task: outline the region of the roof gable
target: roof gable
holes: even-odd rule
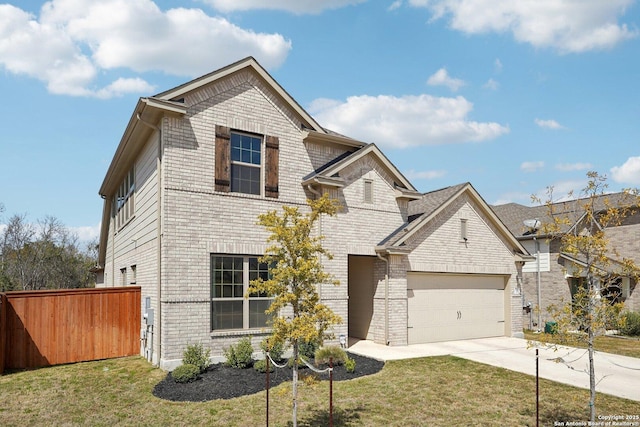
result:
[[[464,183],[424,194],[421,199],[410,202],[409,207],[409,221],[382,242],[378,250],[388,250],[401,249],[409,239],[430,223],[437,215],[445,210],[465,194],[492,223],[497,231],[505,238],[518,253],[526,256],[528,252],[502,222],[470,183]]]
[[[324,134],[328,133],[325,129],[320,126],[286,91],[253,57],[247,57],[241,60],[200,77],[169,90],[165,91],[153,96],[152,98],[168,101],[177,101],[184,98],[188,94],[219,80],[225,78],[241,71],[249,69],[253,72],[265,83],[294,111],[303,119],[303,127],[308,128],[314,131]]]
[[[398,190],[403,191],[408,195],[413,193],[413,198],[418,198],[418,192],[410,182],[388,159],[375,144],[369,144],[353,152],[344,154],[322,166],[312,173],[303,179],[303,185],[307,185],[317,183],[331,186],[330,182],[336,182],[335,186],[340,186],[339,184],[343,182],[339,175],[341,171],[367,156],[374,158],[377,163],[381,165],[392,178]]]

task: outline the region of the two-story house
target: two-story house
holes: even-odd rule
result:
[[[327,192],[341,203],[342,209],[336,217],[323,217],[317,231],[325,236],[324,245],[334,256],[324,267],[341,282],[340,286],[317,284],[322,300],[344,320],[334,331],[336,336],[359,338],[393,346],[432,341],[521,334],[522,325],[519,269],[528,254],[469,183],[425,194],[419,193],[378,147],[331,132],[315,121],[253,58],[247,58],[157,95],[138,100],[99,191],[104,200],[99,258],[101,269],[98,286],[127,286],[133,283],[142,287],[142,353],[166,370],[178,365],[186,345],[201,342],[219,361],[225,347],[248,335],[256,345],[269,330],[264,311],[270,303],[269,297],[246,295],[250,279],[267,274],[267,267],[257,260],[265,251],[268,234],[256,223],[258,214],[287,205],[306,207],[306,200]]]
[[[548,312],[548,306],[571,301],[579,286],[584,286],[585,268],[585,260],[562,251],[560,237],[562,233],[575,231],[579,233],[589,232],[584,221],[585,211],[582,206],[589,200],[585,199],[578,199],[539,206],[526,206],[515,203],[493,206],[494,211],[534,258],[523,265],[522,272],[522,289],[523,307],[529,308],[523,312],[524,327],[535,330],[544,329],[546,322],[553,320]],[[631,208],[621,224],[612,224],[604,229],[610,255],[609,265],[602,267],[602,274],[611,276],[610,282],[602,287],[601,296],[616,302],[623,302],[627,310],[640,311],[640,292],[637,291],[636,280],[627,273],[621,273],[620,261],[625,258],[633,261],[636,265],[640,265],[640,244],[638,240],[640,233],[640,211]],[[637,200],[629,194],[622,192],[594,197],[596,215],[611,207],[637,206]],[[545,233],[541,224],[553,222],[552,214],[566,221],[556,233]]]

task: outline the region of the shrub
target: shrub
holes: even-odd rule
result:
[[[258,372],[262,373],[266,373],[267,369],[267,366],[266,359],[261,359],[263,360],[258,360],[254,362],[254,369]],[[273,364],[271,362],[269,365],[269,372],[274,372],[275,369]]]
[[[210,349],[204,350],[202,344],[198,343],[199,344],[188,345],[183,354],[183,365],[192,365],[198,367],[200,373],[205,371],[210,365]]]
[[[253,348],[249,337],[244,337],[236,345],[232,345],[227,349],[223,350],[226,358],[226,364],[231,367],[243,369],[249,367],[253,364],[253,360],[252,356],[253,352]]]
[[[269,353],[273,361],[278,361],[282,360],[283,352],[284,354],[284,347],[282,342],[276,340],[272,337],[267,337],[261,342],[260,346],[264,353]]]
[[[633,336],[640,336],[640,312],[626,312],[623,316],[622,326],[619,331],[624,335]]]
[[[351,373],[355,372],[356,362],[355,360],[349,357],[347,357],[347,358],[344,364],[345,364],[345,368],[347,372]]]
[[[315,362],[317,365],[324,364],[328,364],[331,358],[333,358],[333,365],[336,366],[346,363],[347,355],[346,353],[341,347],[333,345],[335,346],[327,346],[319,348],[315,353]]]
[[[175,382],[182,383],[187,383],[193,381],[197,378],[199,373],[201,372],[199,367],[195,365],[191,364],[183,364],[174,369],[171,374]]]
[[[299,353],[307,359],[314,359],[316,350],[320,347],[320,342],[317,340],[313,340],[309,341],[299,341]]]

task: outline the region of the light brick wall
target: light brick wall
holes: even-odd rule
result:
[[[522,312],[520,290],[518,286],[518,267],[515,261],[512,244],[508,242],[501,232],[468,195],[463,195],[458,198],[407,241],[407,247],[412,252],[407,256],[404,271],[415,271],[441,273],[463,273],[497,275],[503,276],[506,280],[505,293],[505,334],[511,336],[522,336]],[[462,218],[467,222],[467,242],[461,239],[460,230]],[[402,274],[402,269],[398,269],[397,274]],[[406,291],[406,272],[404,288]]]
[[[251,334],[256,342],[260,341],[261,331],[211,332],[209,307],[210,289],[210,253],[263,255],[268,234],[256,224],[258,214],[287,205],[295,205],[306,211],[306,199],[310,196],[301,185],[302,177],[343,153],[345,149],[337,146],[303,143],[299,119],[249,73],[242,73],[184,98],[190,112],[184,119],[165,119],[165,166],[162,303],[163,367],[177,363],[187,343],[200,342],[212,350],[212,355],[222,356],[222,349],[247,334]],[[325,261],[325,268],[341,282],[341,286],[319,285],[322,300],[345,321],[334,328],[335,337],[348,334],[348,254],[375,255],[374,248],[381,240],[403,223],[402,206],[406,216],[406,203],[399,205],[394,196],[392,177],[375,162],[365,157],[344,170],[345,187],[337,193],[345,209],[333,218],[323,217],[317,231],[327,236],[324,245],[335,257]],[[279,199],[234,193],[214,192],[215,138],[215,125],[224,125],[238,130],[278,136],[280,143]],[[374,181],[374,203],[364,203],[362,178]]]

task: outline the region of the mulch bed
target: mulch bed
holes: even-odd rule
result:
[[[220,399],[229,399],[256,393],[266,389],[266,374],[257,372],[253,367],[242,369],[231,368],[222,364],[216,364],[211,366],[194,381],[189,383],[178,383],[174,381],[170,373],[159,383],[154,388],[153,393],[156,397],[173,401],[184,401],[199,402]],[[377,373],[383,368],[384,362],[354,354],[348,352],[348,356],[356,361],[355,372],[351,373],[347,372],[343,365],[334,368],[333,377],[334,381],[343,381]],[[292,372],[290,368],[282,368],[270,373],[270,387],[274,387],[284,382],[292,380]],[[328,381],[329,373],[317,374],[319,379]],[[299,370],[300,375],[311,373],[312,371],[306,367]]]

